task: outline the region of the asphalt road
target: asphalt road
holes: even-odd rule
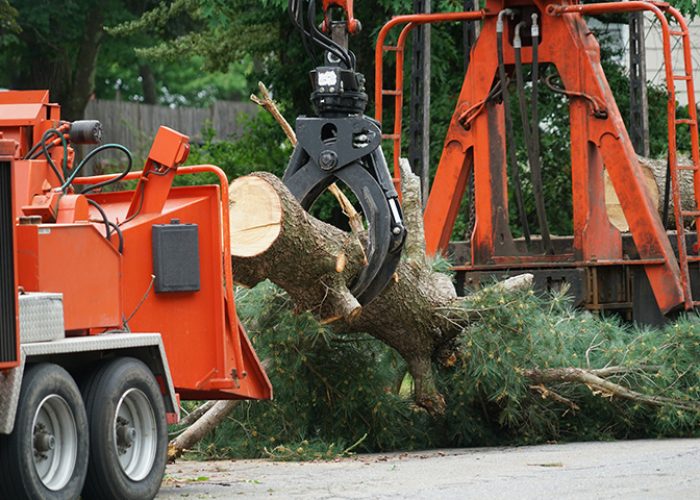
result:
[[[370,499],[426,498],[453,499],[476,498],[482,499],[547,498],[647,498],[700,499],[700,439],[578,443],[511,448],[463,449],[381,455],[362,455],[330,462],[292,463],[257,460],[202,462],[181,461],[169,467],[158,499],[297,498],[330,499]]]

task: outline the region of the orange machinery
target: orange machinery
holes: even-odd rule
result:
[[[98,143],[102,127],[96,121],[61,122],[59,106],[50,103],[48,91],[0,92],[0,465],[0,497],[7,498],[78,498],[149,498],[157,492],[164,473],[167,438],[166,421],[177,422],[180,399],[270,399],[272,388],[236,314],[230,252],[228,183],[225,174],[215,165],[183,166],[189,152],[188,137],[165,127],[160,127],[142,171],[131,173],[131,154],[120,145],[97,146],[78,164],[74,159],[74,144]],[[81,176],[84,165],[107,149],[127,157],[128,168],[119,175]],[[175,177],[206,172],[215,175],[219,184],[175,187]],[[124,180],[136,181],[134,189],[115,188]]]
[[[530,271],[541,288],[554,288],[568,282],[578,302],[592,309],[626,311],[639,321],[660,322],[668,312],[696,307],[700,298],[700,274],[695,232],[687,232],[688,223],[700,223],[700,159],[689,31],[681,14],[667,2],[637,1],[584,4],[553,0],[488,0],[481,11],[396,16],[381,29],[376,46],[375,90],[376,118],[382,122],[385,98],[394,102],[394,130],[383,137],[393,144],[396,184],[399,178],[398,161],[401,154],[404,50],[410,31],[421,24],[453,22],[482,22],[480,34],[473,47],[468,68],[449,128],[425,212],[425,229],[428,252],[446,252],[469,180],[473,176],[473,201],[475,220],[465,251],[457,252],[455,269],[462,285],[470,286],[499,275]],[[640,165],[602,68],[598,43],[586,24],[584,15],[645,11],[656,17],[662,32],[665,75],[668,94],[668,157],[674,231],[667,232],[645,189]],[[573,235],[553,237],[548,231],[542,196],[535,200],[540,237],[513,239],[508,216],[509,186],[520,210],[522,206],[517,180],[518,168],[510,149],[508,95],[500,89],[511,82],[523,92],[522,74],[553,64],[562,83],[558,91],[569,99],[573,217]],[[603,182],[604,168],[608,172],[631,231],[622,235],[606,217]],[[679,176],[684,170],[694,177],[694,210],[682,210]],[[676,139],[678,127],[689,127],[691,158],[684,163],[678,159]],[[395,54],[396,65],[393,88],[384,88],[384,54]],[[535,152],[528,150],[534,193],[542,181],[539,168],[539,143]],[[679,85],[687,90],[689,118],[677,117],[676,89]],[[532,123],[523,125],[524,132],[539,133],[536,105],[532,109]],[[683,49],[680,64],[671,57],[671,46],[676,43]],[[394,27],[403,27],[393,44],[388,36]],[[536,87],[539,79],[534,75],[530,89]],[[529,109],[521,103],[521,116]]]
[[[65,328],[69,336],[96,335],[110,331],[157,332],[162,335],[177,392],[186,399],[270,398],[270,385],[236,315],[230,266],[228,182],[224,173],[213,165],[181,167],[189,153],[189,138],[163,126],[159,129],[142,172],[130,173],[127,178],[139,178],[135,189],[77,194],[73,186],[89,187],[111,178],[73,177],[70,185],[61,177],[74,175],[69,124],[60,122],[58,106],[50,104],[47,91],[0,92],[0,129],[3,151],[12,151],[12,190],[16,225],[16,281],[21,290],[29,292],[54,292],[63,294]],[[192,268],[195,284],[176,283],[183,278],[174,275],[172,289],[156,275],[153,261],[158,257],[167,261],[154,263],[172,274],[167,259],[180,258],[175,265]],[[50,141],[50,155],[55,165],[62,164],[64,152],[60,137],[44,137],[51,128],[68,137],[66,172],[53,172],[45,156],[28,155],[33,145]],[[219,178],[219,185],[173,187],[175,176],[211,172]],[[177,226],[195,228],[196,244],[184,258],[178,251],[189,241],[177,236]],[[161,254],[154,258],[155,234],[161,236]],[[102,212],[112,224],[105,225]]]

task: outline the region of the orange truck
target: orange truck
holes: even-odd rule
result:
[[[80,162],[75,162],[74,145],[100,143],[101,125],[94,121],[62,122],[58,105],[50,103],[48,91],[13,91],[0,93],[0,418],[0,498],[98,498],[131,499],[155,497],[163,478],[167,451],[167,425],[178,421],[180,399],[270,399],[272,387],[237,317],[233,296],[228,217],[228,181],[221,169],[210,165],[183,166],[189,151],[188,137],[161,126],[141,171],[131,171],[131,154],[122,146],[107,144],[96,147]],[[84,168],[94,157],[107,151],[126,156],[124,171],[116,175],[82,176]],[[175,177],[203,172],[215,174],[219,184],[175,187]],[[134,189],[109,189],[116,181],[135,180]]]

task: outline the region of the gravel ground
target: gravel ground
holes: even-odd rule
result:
[[[578,443],[511,448],[461,449],[393,454],[363,455],[327,462],[296,463],[249,460],[202,462],[181,461],[168,467],[158,499],[294,498],[332,499],[421,498],[460,499],[469,498],[635,498],[661,498],[700,499],[700,439],[677,439]]]

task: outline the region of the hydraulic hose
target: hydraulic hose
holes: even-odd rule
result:
[[[125,146],[118,144],[104,144],[90,151],[76,167],[71,172],[60,189],[65,192],[71,184],[73,180],[87,163],[90,160],[104,150],[113,149],[121,151],[127,156],[127,166],[117,177],[91,185],[82,191],[82,194],[86,194],[97,189],[113,183],[119,182],[122,179],[130,172],[133,164],[133,159],[130,151]]]
[[[670,182],[671,178],[670,163],[671,162],[667,154],[666,176],[665,174],[664,194],[663,211],[662,221],[664,229],[668,228],[669,213],[670,205]]]
[[[549,254],[553,253],[553,250],[548,226],[544,202],[540,160],[532,140],[530,126],[527,115],[527,105],[524,90],[524,84],[521,53],[522,44],[520,34],[520,30],[526,24],[522,21],[516,25],[513,43],[515,59],[515,64],[516,84],[518,96],[521,119],[531,173],[536,212],[540,229],[544,251]]]
[[[534,149],[536,158],[541,162],[541,148],[540,139],[539,116],[538,96],[539,74],[538,48],[539,44],[539,35],[538,14],[534,12],[531,16],[532,59],[531,71],[532,85],[532,103],[531,122],[532,142]]]
[[[522,188],[516,156],[512,121],[503,54],[503,36],[504,28],[503,17],[507,15],[512,16],[514,12],[510,9],[503,9],[498,15],[496,28],[497,52],[499,79],[501,83],[501,91],[503,102],[505,120],[506,136],[507,160],[514,186],[516,204],[521,226],[526,244],[530,244],[531,238],[523,201]]]
[[[31,159],[36,158],[39,154],[43,154],[45,157],[49,166],[56,176],[60,183],[62,182],[67,174],[68,160],[68,146],[67,141],[62,131],[55,128],[50,128],[42,136],[41,140],[30,150],[26,157]],[[46,142],[51,136],[55,136],[59,139],[63,149],[62,169],[59,171],[52,158],[49,152],[50,147]],[[36,149],[41,149],[41,153],[35,154]]]

